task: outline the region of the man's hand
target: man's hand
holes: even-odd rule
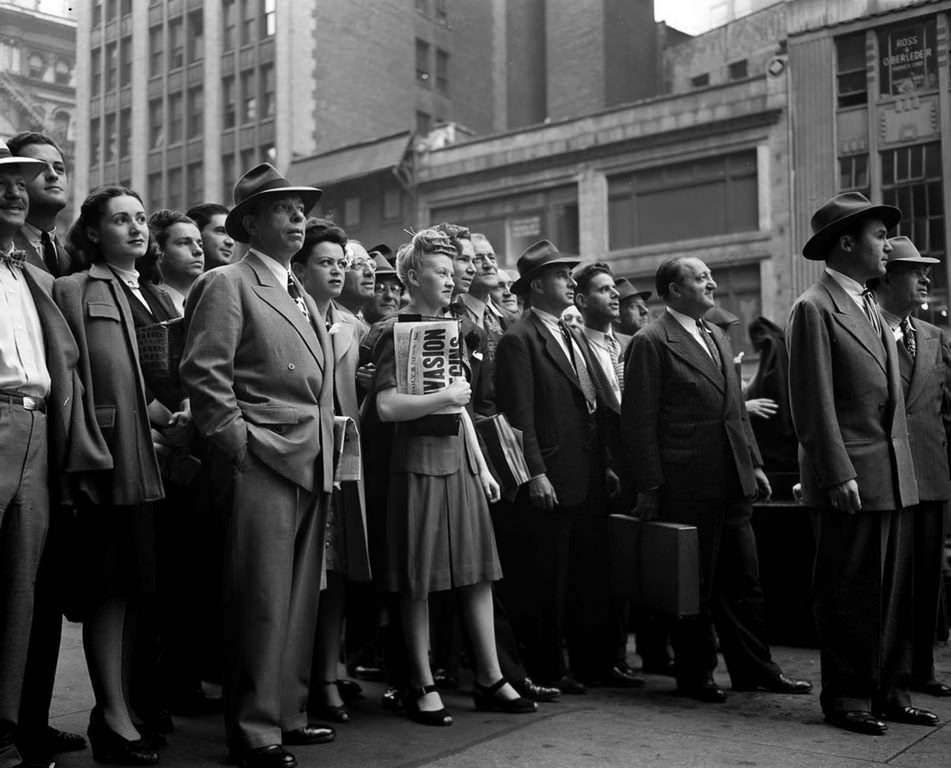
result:
[[[372,391],[376,373],[376,367],[374,363],[368,363],[357,368],[355,375],[357,383],[366,391]]]
[[[778,411],[778,406],[777,402],[769,398],[756,398],[745,401],[746,408],[748,413],[753,416],[764,419],[768,419],[775,415]]]
[[[843,511],[850,515],[861,511],[862,507],[857,483],[855,479],[851,479],[829,489],[829,502],[832,509]]]
[[[771,497],[771,485],[765,473],[761,467],[754,468],[754,477],[756,481],[757,489],[757,493],[756,500],[762,502],[768,502]]]
[[[659,489],[651,489],[653,490],[642,491],[637,494],[637,502],[632,514],[644,521],[651,521],[657,519],[659,512]]]
[[[536,508],[545,511],[551,511],[558,503],[556,492],[546,475],[542,474],[537,477],[533,478],[529,481],[529,498],[532,505]]]

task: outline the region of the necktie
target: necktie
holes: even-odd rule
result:
[[[596,409],[597,397],[595,388],[592,382],[583,358],[579,360],[576,354],[575,345],[571,334],[566,324],[559,322],[567,348],[570,360],[577,376],[578,380],[586,401],[587,408],[589,413],[594,413]]]
[[[619,388],[622,392],[624,385],[624,371],[623,364],[620,358],[620,344],[613,335],[609,334],[605,336],[608,346],[612,363],[617,377]]]
[[[9,253],[5,254],[0,254],[0,262],[6,263],[12,268],[22,269],[26,262],[26,253],[22,250],[13,250]]]
[[[904,345],[910,356],[913,360],[915,358],[917,347],[914,329],[911,327],[909,319],[906,317],[901,320],[900,327],[902,332]]]
[[[863,308],[867,318],[871,324],[875,331],[877,336],[881,338],[882,332],[882,326],[881,319],[876,302],[871,291],[867,289],[862,293]]]
[[[294,301],[301,313],[308,322],[310,319],[310,314],[305,302],[292,277],[288,274],[287,292]]]
[[[44,231],[41,234],[41,239],[43,254],[43,261],[48,271],[55,277],[60,276],[59,264],[55,247],[53,242],[48,232]]]
[[[718,350],[710,335],[710,333],[701,319],[697,319],[697,324],[698,330],[704,342],[711,357],[717,368],[722,370],[722,361]]]

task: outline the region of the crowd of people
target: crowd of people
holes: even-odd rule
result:
[[[950,352],[942,331],[912,315],[927,295],[931,264],[906,237],[888,237],[902,213],[853,193],[840,194],[817,210],[803,256],[826,263],[822,277],[795,303],[787,331],[762,317],[748,328],[760,364],[746,385],[726,331],[736,319],[716,307],[714,275],[696,256],[667,259],[658,267],[652,292],[541,239],[518,256],[516,271],[502,269],[489,239],[447,222],[422,229],[398,247],[365,247],[328,219],[308,218],[322,191],[292,184],[266,162],[243,173],[231,204],[148,212],[136,191],[116,184],[91,191],[64,237],[55,228],[71,190],[62,150],[46,135],[23,132],[0,151],[0,766],[46,764],[52,754],[86,747],[84,736],[54,729],[48,721],[63,617],[83,623],[83,644],[95,701],[86,734],[97,762],[155,765],[175,715],[223,712],[229,759],[248,768],[294,768],[293,746],[331,742],[362,687],[344,675],[387,683],[381,705],[425,726],[453,724],[440,692],[460,686],[460,669],[471,668],[474,707],[514,715],[595,686],[642,687],[645,673],[671,676],[679,694],[708,704],[727,700],[713,675],[721,652],[734,690],[809,695],[812,682],[788,677],[771,657],[752,521],[753,503],[796,493],[815,518],[814,601],[822,664],[821,708],[830,725],[880,735],[891,721],[935,726],[937,716],[910,703],[909,690],[948,697],[951,688],[936,680],[932,655],[941,599],[945,504],[951,492],[946,428],[951,425]],[[699,544],[699,613],[681,618],[647,614],[612,590],[610,513],[695,526]],[[409,320],[452,320],[461,340],[459,371],[440,388],[423,395],[401,391],[395,326]],[[529,480],[508,489],[491,463],[477,427],[499,417],[518,430]],[[340,455],[354,427],[360,471],[342,473]],[[629,665],[628,636],[634,630],[642,669]]]

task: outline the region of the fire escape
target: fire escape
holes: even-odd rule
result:
[[[30,122],[29,128],[33,130],[42,130],[46,127],[44,114],[33,105],[28,95],[21,90],[15,79],[6,72],[0,70],[0,91],[7,93],[10,97],[20,108]],[[24,129],[28,127],[23,125]]]

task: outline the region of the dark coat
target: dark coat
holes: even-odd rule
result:
[[[45,272],[49,273],[43,258],[42,252],[37,252],[22,229],[14,235],[14,248],[23,250],[27,256],[27,263]],[[74,269],[75,261],[68,252],[60,238],[56,234],[54,241],[60,270],[57,276],[70,274]]]

